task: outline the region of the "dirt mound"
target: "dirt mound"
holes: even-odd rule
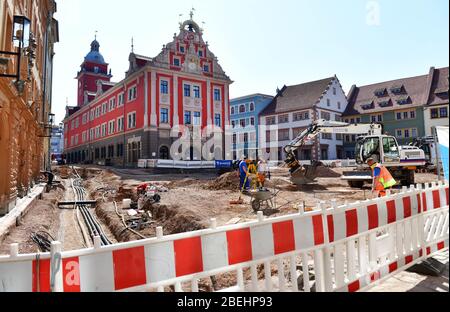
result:
[[[316,168],[317,176],[317,177],[322,178],[337,178],[341,177],[341,174],[338,173],[332,169],[328,167],[324,166],[320,166]]]
[[[200,218],[193,213],[187,212],[180,212],[179,206],[173,206],[157,204],[153,204],[148,201],[144,206],[143,210],[149,211],[152,213],[153,219],[157,222],[158,226],[162,226],[164,230],[165,235],[182,233],[204,229],[206,228],[201,222]]]
[[[209,182],[206,186],[205,189],[210,190],[239,190],[240,182],[240,181],[239,177],[236,172],[230,172],[222,175],[213,181]]]
[[[120,202],[124,199],[132,199],[133,201],[137,201],[137,194],[135,191],[135,189],[128,186],[125,186],[123,185],[119,187],[116,197],[116,201],[119,202]]]

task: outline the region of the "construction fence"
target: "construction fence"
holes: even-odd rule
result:
[[[176,291],[199,291],[199,281],[228,272],[233,273],[236,278],[235,286],[218,291],[242,291],[347,292],[362,291],[448,247],[449,239],[449,185],[441,183],[424,186],[418,185],[386,197],[338,206],[336,202],[320,203],[317,210],[307,213],[301,206],[297,214],[267,219],[260,212],[256,221],[229,226],[217,227],[216,220],[211,220],[211,228],[204,230],[174,235],[164,236],[162,228],[157,228],[157,237],[150,239],[102,247],[97,237],[94,248],[75,251],[61,252],[61,243],[53,242],[51,253],[35,254],[18,254],[18,244],[12,244],[9,256],[0,256],[0,291],[36,292],[165,291],[170,286]]]

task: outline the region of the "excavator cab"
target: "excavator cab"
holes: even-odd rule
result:
[[[356,159],[357,163],[361,165],[366,163],[367,159],[372,158],[377,162],[384,163],[389,163],[400,162],[400,149],[397,140],[391,136],[382,135],[378,136],[359,137],[356,146]]]

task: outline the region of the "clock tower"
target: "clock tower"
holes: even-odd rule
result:
[[[78,81],[78,92],[77,97],[78,101],[77,103],[78,107],[81,107],[92,101],[95,97],[97,90],[97,81],[99,80],[109,82],[112,76],[110,70],[108,73],[108,64],[104,60],[103,56],[99,51],[100,46],[99,42],[95,39],[91,44],[91,49],[84,59],[84,61],[81,65],[81,69],[78,73],[76,78]]]

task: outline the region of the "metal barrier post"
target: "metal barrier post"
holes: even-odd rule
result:
[[[62,265],[62,256],[61,258],[62,244],[59,242],[51,242],[51,255],[50,264],[51,270],[50,287],[52,292],[63,292],[64,290],[63,284]]]

